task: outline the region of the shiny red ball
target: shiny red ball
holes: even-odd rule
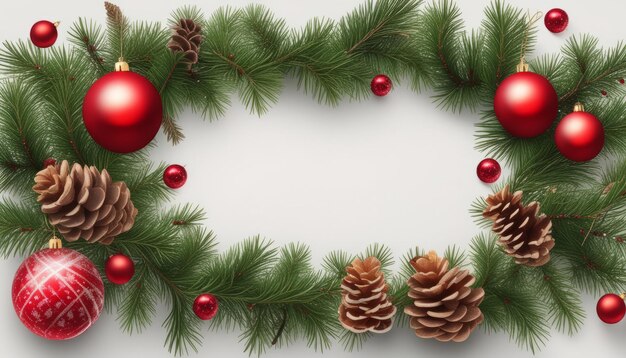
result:
[[[105,273],[108,280],[113,283],[119,285],[124,284],[131,280],[134,275],[135,271],[134,264],[133,260],[124,254],[119,253],[111,256],[106,260],[105,265]]]
[[[383,74],[379,74],[372,79],[370,86],[373,93],[377,96],[385,96],[391,91],[392,87],[392,83],[391,79],[387,76]]]
[[[168,187],[173,189],[177,189],[183,186],[186,182],[187,178],[187,174],[186,170],[183,166],[176,164],[167,167],[163,174],[163,181]]]
[[[56,165],[56,160],[53,158],[48,158],[43,161],[43,168],[47,168],[48,166],[52,166]]]
[[[52,46],[56,42],[58,35],[57,24],[46,20],[42,20],[35,23],[31,28],[30,32],[30,36],[32,43],[36,46],[40,48],[46,48]]]
[[[502,127],[513,136],[523,138],[530,138],[540,135],[550,128],[558,113],[558,96],[552,85],[544,76],[531,72],[518,72],[506,78],[497,88],[494,99],[494,106],[495,114]]]
[[[619,83],[623,85],[625,82],[624,78],[620,78],[618,81]]]
[[[602,150],[604,146],[605,138],[604,128],[601,122],[595,116],[587,112],[581,111],[579,112],[573,112],[564,117],[559,123],[556,129],[555,136],[556,145],[561,154],[572,161],[581,162],[588,161],[596,157]]]
[[[98,318],[103,309],[104,299],[104,286],[97,269],[89,259],[76,251],[65,248],[57,249],[44,249],[28,257],[20,266],[16,272],[12,287],[12,298],[14,309],[22,323],[32,332],[47,339],[56,340],[70,339],[79,335],[89,328]]]
[[[91,137],[100,145],[110,151],[120,153],[128,153],[136,151],[148,145],[156,135],[160,127],[162,119],[162,102],[158,91],[146,78],[136,73],[128,71],[117,71],[106,74],[95,82],[87,92],[84,98],[82,111],[84,124]]]
[[[499,164],[496,160],[489,158],[482,160],[478,165],[476,170],[478,178],[485,183],[492,183],[496,182],[499,178],[501,174],[501,168]]]
[[[544,23],[546,27],[550,32],[555,33],[559,33],[565,30],[567,27],[569,20],[568,14],[563,10],[559,8],[553,8],[547,12],[544,18]]]
[[[613,324],[617,323],[623,319],[626,313],[626,305],[623,298],[618,295],[610,293],[612,294],[606,294],[599,299],[597,303],[596,310],[599,318],[604,322],[608,324]]]
[[[213,318],[217,313],[219,304],[217,298],[211,294],[205,293],[197,296],[194,301],[193,308],[194,313],[202,320],[209,320]]]

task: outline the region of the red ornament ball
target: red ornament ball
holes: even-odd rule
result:
[[[183,166],[176,164],[167,167],[163,174],[163,181],[168,187],[173,189],[177,189],[183,186],[186,182],[187,178],[187,174],[186,170]]]
[[[391,79],[387,76],[383,74],[379,74],[372,79],[370,86],[373,93],[377,96],[385,96],[391,91],[392,87],[392,83]]]
[[[615,294],[609,293],[611,294],[606,294],[599,299],[596,308],[597,313],[599,318],[604,322],[608,324],[613,324],[617,323],[623,319],[626,313],[626,305],[623,297]]]
[[[601,90],[601,95],[603,96],[607,96],[607,94],[608,94],[606,90]]]
[[[501,168],[499,164],[496,160],[489,158],[482,160],[478,165],[476,170],[478,178],[485,183],[492,183],[496,182],[499,178],[501,174]]]
[[[494,100],[494,106],[495,114],[502,127],[513,136],[523,138],[530,138],[540,135],[550,128],[558,113],[558,96],[552,85],[544,76],[531,72],[518,72],[506,78],[497,88]]]
[[[91,137],[100,145],[110,151],[120,153],[130,153],[141,149],[150,143],[157,133],[160,127],[162,119],[162,102],[158,91],[146,78],[136,73],[128,71],[116,71],[107,74],[96,81],[87,92],[84,98],[82,111],[84,124]]]
[[[216,297],[209,293],[205,293],[197,296],[194,301],[193,308],[194,313],[202,320],[209,320],[213,318],[217,314],[219,305]]]
[[[619,83],[623,85],[625,82],[624,78],[620,78],[618,81]]]
[[[131,280],[135,273],[134,264],[133,260],[127,256],[120,253],[118,253],[111,256],[106,260],[105,265],[105,273],[109,281],[115,284],[121,285],[126,283]]]
[[[48,166],[52,166],[56,165],[56,160],[53,158],[48,158],[43,161],[43,167],[44,169],[48,167]]]
[[[32,43],[36,46],[40,48],[46,48],[52,46],[56,42],[58,35],[57,27],[59,23],[54,23],[46,20],[42,20],[35,23],[31,28],[30,32],[30,36]]]
[[[569,20],[568,14],[563,10],[559,8],[553,8],[547,12],[544,18],[544,22],[546,27],[550,32],[555,33],[559,33],[563,31],[567,28]]]
[[[42,250],[28,257],[19,267],[14,278],[12,288],[12,298],[14,309],[22,323],[32,332],[47,339],[56,340],[62,340],[74,338],[82,333],[95,323],[103,309],[104,299],[104,287],[98,271],[92,262],[88,258],[74,250],[63,248]]]
[[[590,113],[582,111],[575,111],[564,117],[559,123],[556,129],[555,136],[556,145],[561,154],[572,161],[581,162],[588,161],[596,157],[603,150],[605,139],[604,128],[601,122],[595,116]]]

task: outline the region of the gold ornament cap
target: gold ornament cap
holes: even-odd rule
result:
[[[584,112],[585,110],[584,105],[580,102],[576,102],[573,108],[573,112]]]
[[[519,63],[517,66],[517,72],[529,72],[529,64],[525,62],[524,58],[521,58]]]
[[[62,248],[62,241],[58,237],[54,236],[49,240],[49,248],[52,249],[58,249]]]
[[[115,63],[115,71],[118,72],[123,72],[130,71],[129,64],[126,62],[125,62],[123,57],[121,57],[117,60],[119,61]]]

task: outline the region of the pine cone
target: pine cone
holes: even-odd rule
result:
[[[461,342],[466,340],[474,328],[483,321],[483,315],[478,306],[483,301],[484,293],[483,288],[470,288],[476,279],[466,270],[462,270],[456,266],[448,271],[448,260],[437,256],[436,252],[432,251],[426,256],[416,257],[409,262],[417,272],[408,281],[409,291],[408,296],[414,300],[414,305],[405,307],[404,312],[411,317],[410,326],[419,338],[434,338],[440,341],[450,341]]]
[[[498,241],[503,247],[507,254],[515,258],[516,263],[533,267],[545,265],[550,259],[550,250],[556,245],[551,235],[552,221],[544,214],[538,215],[540,208],[538,202],[533,202],[526,206],[521,203],[523,193],[519,191],[511,194],[508,185],[498,193],[489,196],[487,200],[488,206],[483,212],[483,216],[494,221],[492,230],[500,236]]]
[[[168,48],[175,52],[179,52],[184,53],[184,61],[190,70],[192,65],[198,62],[199,54],[199,48],[203,40],[201,33],[201,26],[191,19],[180,19],[179,23],[173,27],[173,34],[168,44]]]
[[[116,236],[131,229],[137,214],[137,210],[130,199],[130,192],[124,182],[112,182],[110,175],[104,169],[101,174],[96,168],[74,164],[71,170],[67,161],[63,161],[61,164],[51,165],[37,173],[33,190],[39,194],[37,201],[42,204],[41,211],[47,215],[50,222],[69,241],[75,241],[81,237],[90,242],[98,242],[104,244],[110,244]]]
[[[384,274],[380,271],[381,265],[380,261],[374,257],[369,257],[363,261],[357,258],[346,269],[347,275],[342,282],[342,298],[339,310],[339,320],[343,327],[355,333],[362,333],[368,331],[375,333],[386,333],[392,328],[392,319],[396,312],[396,308],[391,302],[387,295],[388,287],[384,278]]]

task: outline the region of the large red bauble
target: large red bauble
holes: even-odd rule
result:
[[[595,116],[590,113],[582,111],[570,113],[561,120],[557,126],[555,133],[555,138],[556,146],[563,156],[573,161],[581,162],[588,161],[596,157],[602,150],[604,146],[605,138],[604,128],[601,122]]]
[[[46,20],[42,20],[35,23],[31,28],[30,32],[30,36],[32,43],[36,46],[40,48],[46,48],[52,46],[56,41],[58,36],[57,25],[59,25]]]
[[[497,88],[494,100],[494,108],[496,116],[503,128],[513,136],[523,138],[530,138],[540,135],[550,128],[558,113],[558,96],[550,82],[541,75],[531,72],[518,72],[506,78]]]
[[[88,91],[84,98],[83,107],[83,121],[91,137],[104,148],[113,152],[126,153],[137,151],[149,144],[156,135],[160,127],[162,119],[162,103],[159,93],[152,83],[139,74],[129,71],[117,71],[106,74],[96,81]]]
[[[610,293],[612,294],[606,294],[599,299],[596,308],[598,316],[602,321],[608,324],[614,324],[622,320],[626,313],[626,305],[623,298],[618,295]]]
[[[106,260],[105,265],[105,273],[109,281],[115,284],[121,285],[126,283],[131,280],[135,272],[134,263],[132,259],[124,254],[119,253],[111,256]]]
[[[559,8],[553,8],[547,12],[544,18],[544,23],[546,27],[550,32],[555,33],[559,33],[565,30],[567,27],[569,20],[568,14],[563,10]]]
[[[12,287],[12,299],[14,308],[20,320],[32,332],[47,339],[56,340],[70,339],[79,335],[89,328],[98,318],[103,308],[104,298],[104,287],[98,271],[92,262],[88,258],[74,250],[63,248],[42,250],[27,258],[18,269],[15,275]]]
[[[193,308],[194,313],[202,320],[209,320],[213,318],[217,313],[219,304],[217,299],[214,295],[207,293],[199,294],[194,301]]]

